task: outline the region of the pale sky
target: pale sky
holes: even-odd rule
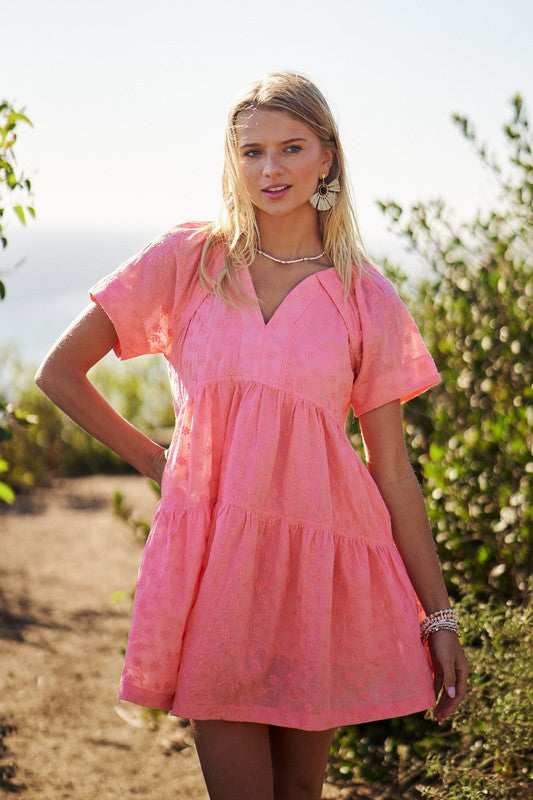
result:
[[[219,209],[224,129],[228,107],[239,88],[272,69],[300,70],[317,83],[335,112],[346,153],[360,226],[367,242],[387,240],[385,219],[376,206],[376,199],[393,199],[403,205],[441,195],[463,217],[488,203],[494,189],[472,148],[450,119],[454,111],[468,116],[491,152],[503,152],[502,126],[511,116],[510,97],[519,90],[531,112],[533,73],[533,3],[526,0],[413,2],[342,0],[271,0],[261,3],[246,0],[179,2],[167,0],[27,0],[3,5],[0,68],[0,95],[24,107],[36,127],[20,129],[18,160],[33,181],[38,219],[29,224],[39,229],[142,231],[157,233],[180,221],[213,219]],[[17,240],[25,231],[14,219],[9,234]]]

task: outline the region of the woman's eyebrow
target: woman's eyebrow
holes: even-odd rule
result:
[[[289,139],[288,139],[281,142],[283,145],[299,141],[307,141],[307,139],[303,137],[297,137]],[[246,143],[242,145],[241,144],[241,149],[249,147],[257,147],[261,145],[258,143]]]

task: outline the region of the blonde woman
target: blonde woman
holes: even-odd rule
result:
[[[439,374],[415,324],[391,283],[381,275],[364,250],[349,195],[344,158],[335,121],[321,92],[306,76],[278,71],[246,87],[230,108],[226,135],[222,212],[215,223],[188,222],[171,228],[90,288],[91,301],[49,352],[35,378],[42,390],[81,426],[162,487],[162,493],[140,568],[119,697],[190,719],[209,796],[215,800],[319,800],[335,727],[403,715],[431,708],[440,723],[454,711],[466,691],[468,665],[459,641],[457,615],[450,605],[427,519],[424,501],[405,448],[401,404],[439,382]],[[167,360],[176,414],[175,435],[167,452],[114,411],[87,379],[87,371],[112,349],[120,359],[161,352]],[[350,405],[359,420],[365,446],[365,466],[346,437],[345,422]]]

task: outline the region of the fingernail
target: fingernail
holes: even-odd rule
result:
[[[455,698],[456,694],[456,691],[454,686],[452,686],[447,688],[447,692],[450,698]]]

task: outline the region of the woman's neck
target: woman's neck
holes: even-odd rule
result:
[[[266,252],[281,259],[289,259],[318,254],[322,249],[322,244],[319,232],[317,212],[310,207],[311,214],[299,215],[298,219],[293,215],[288,215],[284,217],[277,217],[257,211],[257,220],[260,237],[260,248]]]

